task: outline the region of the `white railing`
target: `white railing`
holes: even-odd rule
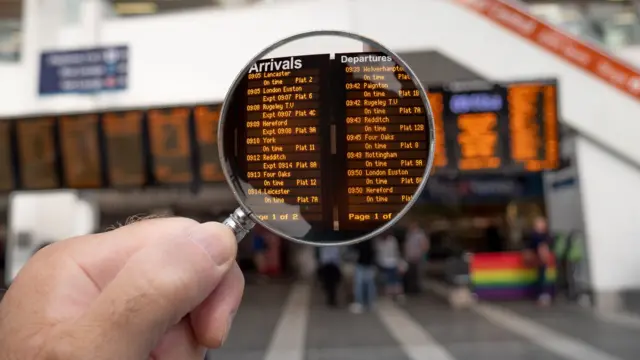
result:
[[[564,4],[553,4],[531,5],[527,7],[531,13],[557,26],[561,27],[574,36],[578,36],[597,44],[609,50],[616,51],[623,48],[640,45],[640,26],[639,11],[631,5],[620,3],[595,3],[578,5],[574,3]]]

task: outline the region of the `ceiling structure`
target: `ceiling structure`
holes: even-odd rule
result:
[[[218,6],[242,6],[258,2],[261,0],[108,0],[112,2],[117,13],[124,16],[139,15],[148,15],[156,13],[172,12],[205,7]],[[0,0],[0,21],[5,20],[19,20],[21,17],[23,0]],[[523,0],[528,3],[582,3],[591,2],[626,3],[628,4],[640,2],[637,0]]]
[[[117,12],[122,15],[141,15],[184,10],[204,7],[217,6],[240,6],[263,1],[261,0],[109,0],[113,2]],[[628,4],[640,2],[640,0],[521,0],[527,3],[572,3],[576,4],[583,3],[624,3]]]
[[[258,2],[260,0],[109,0],[114,4],[114,8],[117,14],[124,16],[149,15],[159,13],[171,12],[187,10],[206,7],[235,6],[240,6],[247,5]]]
[[[212,0],[132,0],[111,0],[117,13],[121,15],[140,15],[166,12],[180,10],[211,6],[214,5]]]
[[[127,16],[136,15],[148,15],[158,13],[170,12],[186,10],[205,7],[222,6],[240,6],[247,5],[260,1],[258,0],[107,0],[114,4],[114,8],[119,15]],[[0,0],[0,21],[13,20],[20,20],[22,15],[23,0]]]

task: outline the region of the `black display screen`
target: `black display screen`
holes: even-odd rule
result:
[[[234,185],[256,217],[282,233],[309,241],[342,241],[370,232],[393,219],[405,208],[422,182],[429,156],[429,121],[419,90],[404,69],[390,57],[380,53],[351,53],[347,54],[299,56],[258,61],[235,91],[227,120],[224,124],[225,138],[236,139],[225,144],[230,166],[236,174]]]

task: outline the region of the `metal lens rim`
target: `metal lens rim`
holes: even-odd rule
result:
[[[373,40],[357,34],[336,30],[319,30],[300,33],[283,39],[269,46],[252,58],[237,76],[229,90],[222,105],[218,130],[218,144],[220,161],[225,178],[240,206],[255,223],[259,224],[271,232],[285,239],[298,243],[317,247],[353,245],[379,235],[393,226],[409,211],[416,202],[425,187],[433,166],[435,143],[435,125],[432,110],[425,89],[412,69],[395,53],[379,43]],[[234,177],[231,171],[231,165],[225,156],[224,139],[224,129],[225,121],[234,92],[253,64],[278,47],[293,41],[314,36],[334,36],[350,38],[376,47],[378,51],[382,51],[391,56],[396,63],[404,67],[405,71],[410,75],[421,96],[426,112],[429,129],[429,145],[427,162],[423,176],[423,180],[416,190],[412,199],[390,220],[382,226],[364,235],[349,240],[323,243],[304,240],[293,237],[276,229],[256,217],[252,210],[243,201],[235,185]]]

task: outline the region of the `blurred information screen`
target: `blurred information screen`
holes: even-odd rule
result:
[[[193,180],[191,156],[191,148],[189,132],[189,123],[190,109],[186,107],[177,108],[154,110],[149,111],[148,116],[149,137],[151,146],[151,154],[153,161],[153,173],[158,184],[188,184]]]
[[[391,59],[383,60],[386,54],[372,53],[364,56],[358,55],[359,60],[356,65],[342,62],[339,66],[342,76],[334,75],[331,80],[345,84],[338,87],[344,90],[344,108],[339,117],[338,137],[344,139],[346,151],[345,167],[342,182],[346,184],[340,198],[345,199],[340,203],[341,228],[356,229],[370,229],[373,223],[384,223],[392,218],[409,203],[421,182],[428,162],[429,132],[428,120],[420,91],[404,68]],[[336,54],[337,58],[349,57],[354,54]]]
[[[18,144],[20,176],[23,189],[28,190],[58,188],[60,185],[58,174],[56,161],[57,153],[55,143],[55,122],[54,118],[41,118],[24,120],[17,123],[17,138]]]
[[[434,119],[435,133],[434,169],[447,167],[449,163],[446,148],[446,139],[444,131],[443,118],[443,93],[429,92],[428,96]]]
[[[143,112],[139,111],[129,111],[127,112],[118,112],[106,113],[103,118],[103,130],[104,132],[109,185],[115,187],[138,187],[146,184],[145,157],[145,153],[143,143]]]
[[[528,171],[536,171],[552,169],[558,166],[558,128],[556,87],[551,85],[531,84],[519,84],[508,87],[509,117],[509,131],[511,150],[511,158],[515,166],[521,166]]]
[[[157,109],[107,112],[85,115],[68,115],[8,120],[0,122],[0,191],[13,190],[18,185],[25,190],[60,188],[141,187],[151,183],[154,178],[157,185],[188,185],[198,178],[207,183],[224,182],[224,174],[220,163],[217,138],[220,110],[219,105],[201,105]],[[559,139],[557,85],[555,81],[539,80],[519,83],[495,83],[477,82],[449,84],[443,87],[429,87],[428,95],[434,119],[435,136],[434,173],[497,174],[518,174],[556,169],[559,163]],[[287,80],[307,90],[304,95],[288,99],[285,93],[281,104],[270,104],[284,107],[280,113],[271,110],[263,120],[257,111],[248,116],[247,127],[249,158],[258,156],[264,152],[293,151],[288,156],[296,161],[296,171],[305,171],[310,183],[301,185],[307,191],[320,191],[321,179],[313,176],[319,163],[313,142],[303,144],[298,141],[301,136],[311,139],[319,138],[316,105],[320,83],[319,70],[310,68]],[[387,116],[402,116],[406,124],[399,128],[391,127],[387,132],[401,140],[385,149],[367,149],[357,137],[371,136],[364,125],[354,127],[340,140],[348,142],[349,164],[354,166],[362,162],[356,157],[367,152],[406,150],[414,154],[409,158],[418,160],[424,156],[426,139],[413,123],[416,114],[412,109],[420,104],[416,89],[402,89],[403,104],[384,110]],[[346,121],[356,121],[360,111],[357,106],[364,98],[364,94],[354,88],[348,91]],[[276,86],[270,81],[265,82],[252,80],[249,109],[258,108],[265,99],[259,91],[261,86]],[[255,137],[273,133],[280,126],[280,132],[267,140],[277,142],[261,144],[255,143]],[[251,171],[263,170],[264,164],[254,160],[249,167]],[[306,181],[297,173],[289,181],[295,184]],[[393,80],[402,83],[405,75],[398,73]],[[398,163],[396,169],[404,170],[412,165]],[[264,183],[264,179],[253,177],[250,182]],[[386,95],[387,101],[400,101]],[[352,183],[363,182],[353,177]],[[409,175],[418,180],[418,173]],[[351,81],[344,86],[356,86]],[[298,126],[303,122],[311,126]],[[375,118],[383,115],[371,114]]]
[[[437,172],[492,173],[511,173],[534,172],[555,169],[559,163],[559,143],[556,84],[552,82],[532,82],[502,85],[498,84],[484,84],[471,86],[459,85],[448,86],[445,90],[432,89],[429,96],[434,116],[436,138],[434,166]]]
[[[7,121],[0,121],[0,191],[11,191],[14,187],[14,172],[12,163],[11,142],[11,123]]]
[[[65,116],[61,117],[59,121],[59,129],[62,154],[63,173],[66,186],[73,188],[98,188],[102,186],[102,176],[100,162],[100,156],[98,128],[98,115]]]
[[[194,114],[200,161],[200,173],[201,179],[205,182],[215,182],[224,181],[224,174],[220,165],[217,136],[218,136],[218,128],[220,113],[219,107],[215,106],[199,106],[194,109]]]

